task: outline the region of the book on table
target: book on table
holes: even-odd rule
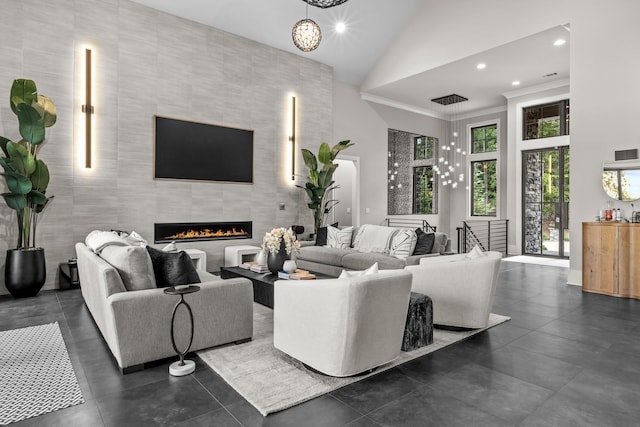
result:
[[[258,265],[258,263],[254,261],[250,261],[246,262],[243,262],[243,263],[239,265],[239,267],[245,269],[250,270],[252,266],[257,265]]]
[[[314,274],[309,272],[310,271],[300,269],[296,269],[294,273],[289,273],[282,271],[278,271],[278,278],[286,280],[304,280],[315,279],[316,277]]]
[[[255,264],[250,267],[250,271],[252,271],[258,273],[265,273],[270,271],[267,265],[265,265]]]

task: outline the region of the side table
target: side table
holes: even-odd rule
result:
[[[419,293],[411,292],[407,315],[407,317],[401,350],[407,352],[433,343],[433,308],[432,301],[430,297]]]
[[[225,247],[224,254],[224,267],[234,266],[238,266],[243,263],[247,261],[253,261],[255,257],[262,249],[259,247],[248,245],[240,245],[236,246],[231,246]]]
[[[192,345],[194,334],[194,325],[193,314],[191,308],[184,298],[184,295],[196,292],[200,290],[200,287],[196,285],[188,285],[185,287],[178,286],[178,288],[174,287],[165,288],[164,293],[168,295],[180,295],[180,300],[174,307],[172,315],[171,328],[171,339],[173,347],[180,359],[169,366],[169,373],[174,376],[182,376],[190,374],[195,371],[195,362],[183,359]],[[189,343],[183,351],[180,351],[177,347],[175,340],[174,332],[175,318],[177,310],[180,305],[184,305],[186,307],[189,314],[190,322],[190,336]]]
[[[197,270],[205,272],[207,268],[207,255],[204,251],[196,249],[183,249],[189,255],[193,262],[196,269]]]

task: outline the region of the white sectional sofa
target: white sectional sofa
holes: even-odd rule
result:
[[[125,272],[121,265],[119,270],[82,243],[76,243],[76,249],[82,296],[123,374],[143,368],[145,363],[177,355],[170,340],[172,311],[180,297],[163,294],[163,288],[151,288],[136,290],[127,290],[124,281],[142,282],[139,272]],[[201,282],[196,284],[202,289],[198,292],[184,296],[192,309],[194,321],[194,335],[191,351],[230,343],[251,340],[253,331],[253,289],[250,280],[242,278],[223,280],[218,277],[203,271],[198,271]],[[175,333],[179,347],[183,348],[189,335],[189,320],[182,307],[176,315]],[[127,283],[130,288],[141,283]],[[144,265],[133,266],[143,269]]]
[[[421,258],[437,256],[442,252],[450,252],[451,244],[447,234],[437,232],[424,234],[432,234],[433,244],[429,252],[418,255],[413,254],[416,242],[408,243],[408,250],[402,250],[398,244],[404,241],[411,240],[410,234],[415,232],[415,228],[402,228],[365,224],[358,228],[349,227],[339,230],[340,236],[331,240],[331,226],[328,233],[327,244],[301,247],[296,257],[297,267],[337,277],[344,270],[365,270],[377,262],[380,269],[402,269],[406,266],[419,264]]]

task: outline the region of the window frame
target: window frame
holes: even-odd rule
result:
[[[521,139],[523,142],[528,141],[533,141],[570,135],[570,98],[564,98],[556,101],[546,102],[539,104],[533,104],[521,108],[522,120]],[[542,109],[543,108],[552,106],[556,106],[557,104],[559,111],[559,134],[545,137],[527,138],[527,110],[538,108]]]
[[[467,202],[467,213],[468,219],[481,219],[492,218],[499,219],[500,215],[501,187],[500,183],[501,171],[501,163],[500,158],[502,134],[501,133],[500,118],[496,118],[484,121],[471,123],[467,124],[467,151],[468,155],[467,168],[468,185]],[[484,161],[495,161],[496,165],[496,206],[494,215],[476,215],[474,212],[474,206],[473,202],[474,198],[473,168],[473,164]],[[487,127],[490,126],[496,126],[496,151],[489,151],[477,153],[473,152],[474,145],[473,134],[473,130],[477,128]]]

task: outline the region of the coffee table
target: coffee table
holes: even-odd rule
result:
[[[220,267],[220,275],[222,279],[241,277],[251,280],[254,292],[254,301],[269,308],[274,308],[274,284],[276,280],[279,280],[276,274],[268,273],[258,273],[235,266],[228,267]],[[312,272],[316,277],[316,279],[324,279],[335,278],[335,277],[320,273]]]

